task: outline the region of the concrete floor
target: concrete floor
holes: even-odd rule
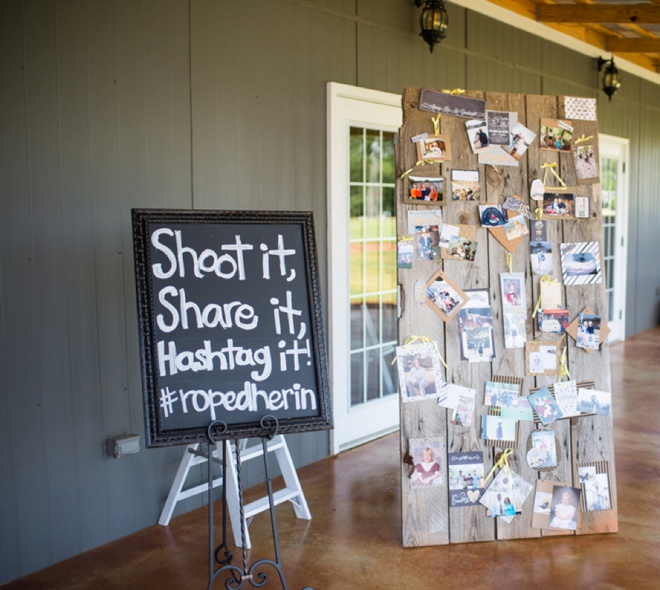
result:
[[[397,590],[402,588],[471,590],[575,588],[643,590],[660,588],[660,396],[657,391],[660,378],[660,327],[611,347],[617,483],[619,503],[619,533],[605,535],[548,537],[537,539],[404,549],[401,545],[398,434],[298,470],[314,520],[298,521],[289,505],[279,506],[277,516],[284,573],[289,590],[310,586],[316,590]],[[174,590],[207,588],[209,576],[206,508],[174,518],[168,527],[155,526],[4,586],[2,590],[90,589],[103,590],[144,589]],[[269,518],[264,514],[257,516],[250,528],[254,544],[249,560],[273,557]],[[272,572],[266,588],[282,588],[276,575]],[[241,565],[241,551],[235,551],[235,562]],[[225,588],[224,582],[218,579],[212,588]],[[253,588],[247,581],[241,588]]]

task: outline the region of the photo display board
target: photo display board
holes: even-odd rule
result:
[[[433,90],[408,87],[402,96],[403,120],[397,143],[397,187],[398,279],[404,299],[399,324],[398,370],[400,375],[402,528],[403,545],[407,547],[618,531],[609,356],[603,234],[596,108],[595,98]],[[421,176],[428,185],[445,185],[446,197],[435,202],[416,202],[411,197]],[[434,160],[420,158],[419,142],[436,147]],[[433,220],[433,225],[409,227],[420,211]]]
[[[135,209],[133,213],[133,224],[146,438],[149,447],[206,442],[208,425],[219,420],[222,424],[212,430],[215,439],[268,435],[272,425],[261,426],[262,418],[272,415],[279,424],[279,434],[331,428],[325,337],[323,328],[312,213],[301,212],[192,211]]]

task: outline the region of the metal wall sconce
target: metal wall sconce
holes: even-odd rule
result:
[[[611,101],[612,96],[621,88],[621,80],[619,71],[615,64],[614,64],[613,55],[610,61],[601,57],[597,58],[597,66],[599,73],[605,65],[605,68],[602,79],[602,89],[608,97],[608,100]]]
[[[448,24],[448,17],[443,0],[413,0],[415,5],[419,8],[424,2],[424,6],[420,18],[420,23],[421,31],[420,35],[429,46],[431,54],[433,51],[434,46],[445,38]]]

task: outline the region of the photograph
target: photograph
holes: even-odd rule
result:
[[[573,128],[569,122],[560,120],[542,118],[541,123],[539,140],[541,149],[557,151],[571,151],[571,143],[573,135]]]
[[[505,407],[513,407],[518,405],[518,401],[520,394],[520,384],[515,384],[487,381],[485,384],[484,405],[488,406]]]
[[[438,227],[436,224],[435,226],[420,226],[416,227],[414,240],[418,260],[432,260],[440,258],[440,248],[439,241],[440,239]]]
[[[409,176],[408,180],[409,184],[409,188],[408,192],[404,197],[404,202],[410,203],[434,205],[440,204],[444,198],[444,177],[431,177]]]
[[[457,426],[470,427],[472,423],[474,415],[476,403],[474,395],[467,395],[459,394],[457,404],[452,413],[451,419],[451,423],[457,425]]]
[[[569,323],[569,309],[558,308],[556,309],[542,309],[537,312],[537,327],[540,333],[565,333]]]
[[[531,442],[531,447],[530,451],[535,451],[530,455],[529,450],[527,455],[528,461],[531,467],[537,469],[554,467],[558,466],[557,457],[556,440],[554,431],[539,430],[534,431],[530,434]],[[529,461],[531,456],[533,463]]]
[[[459,332],[461,345],[461,360],[466,360],[469,362],[491,362],[495,356],[493,332],[493,317],[491,308],[485,308],[469,309],[465,307],[458,311]]]
[[[580,313],[578,316],[578,328],[576,342],[577,347],[593,350],[598,350],[600,347],[600,330],[601,318],[600,316],[584,313]]]
[[[478,201],[480,196],[479,170],[459,170],[453,169],[451,172],[451,178],[452,200],[457,201]]]
[[[580,413],[603,415],[609,415],[611,408],[611,393],[594,389],[578,388],[578,409]]]
[[[534,411],[539,418],[542,424],[546,425],[551,423],[562,417],[563,415],[559,407],[551,394],[550,390],[545,386],[540,389],[528,395],[528,399]]]
[[[418,160],[426,162],[437,162],[446,161],[451,159],[451,149],[449,139],[441,135],[436,136],[430,136],[423,138],[416,142],[418,158]]]
[[[526,308],[524,273],[519,272],[513,273],[500,273],[501,291],[503,308],[505,312],[514,309],[518,309],[525,310]]]
[[[549,376],[556,375],[559,371],[559,347],[555,343],[536,340],[526,344],[526,364],[527,374],[537,376],[544,375]]]
[[[441,439],[431,438],[424,439],[409,439],[409,451],[413,461],[414,468],[410,479],[412,488],[417,488],[437,486],[443,486],[443,470],[441,464],[443,453],[443,447]]]
[[[466,130],[469,142],[473,153],[475,154],[489,146],[488,131],[487,125],[485,120],[472,119],[465,122]]]
[[[482,227],[494,227],[506,225],[508,222],[508,218],[501,205],[499,204],[484,204],[478,206],[479,210],[480,220]]]
[[[509,349],[524,348],[526,341],[526,315],[524,310],[516,310],[516,311],[503,314],[505,344],[505,348]]]
[[[577,526],[578,513],[581,491],[582,489],[562,486],[554,486],[552,494],[549,527],[554,528],[570,530],[576,530]]]
[[[467,398],[476,399],[476,390],[458,385],[453,383],[443,383],[439,391],[439,395],[437,401],[438,405],[451,410],[456,410],[459,404],[459,400],[462,398]]]
[[[436,347],[431,341],[426,343],[404,346],[399,346],[396,350],[399,379],[399,387],[403,402],[417,401],[438,398],[440,385],[444,382],[441,364]]]
[[[533,489],[533,485],[521,477],[519,474],[512,470],[501,469],[488,486],[479,501],[482,504],[487,508],[487,517],[503,517],[503,519],[510,521],[515,515],[521,513],[524,501]]]
[[[574,158],[577,178],[578,182],[583,181],[589,181],[596,182],[599,176],[597,159],[594,154],[593,146],[589,145],[577,145],[574,149]]]
[[[536,134],[520,123],[517,123],[511,131],[508,144],[501,146],[505,151],[518,160],[519,160],[536,137]]]
[[[413,239],[405,238],[407,239],[399,239],[397,246],[397,264],[398,268],[407,269],[411,269],[413,265],[413,261],[415,250]]]
[[[506,146],[510,141],[510,131],[517,123],[517,113],[515,112],[486,110],[486,120],[488,128],[488,135],[490,144]]]
[[[426,302],[445,322],[450,321],[467,301],[467,296],[455,283],[448,278],[441,269],[426,283]]]
[[[579,467],[580,480],[585,498],[587,511],[591,512],[611,509],[609,477],[607,473],[595,473],[595,467],[587,468]],[[592,469],[594,471],[586,474],[583,470]]]
[[[423,209],[411,209],[407,211],[408,229],[408,234],[413,235],[416,231],[416,227],[421,226],[427,226],[436,225],[441,228],[442,224],[442,208],[429,209],[425,208]]]
[[[521,214],[508,219],[508,221],[502,228],[504,231],[505,235],[508,240],[513,240],[529,233],[525,218]]]
[[[509,419],[502,418],[498,416],[483,415],[481,426],[481,439],[496,441],[505,441],[515,443],[516,439],[517,421]]]
[[[542,210],[544,219],[569,218],[574,218],[574,193],[552,192],[545,192],[543,196],[543,205]]]
[[[474,261],[476,255],[477,245],[476,241],[460,237],[449,242],[447,248],[447,256],[452,258],[461,260]]]
[[[443,223],[440,234],[440,240],[439,244],[441,248],[448,248],[450,242],[460,240],[460,226],[454,225],[447,223]]]
[[[577,243],[562,243],[560,246],[562,269],[562,278],[565,286],[576,285],[602,283],[602,275],[600,261],[599,242],[579,242]]]
[[[472,506],[477,504],[480,496],[483,491],[484,481],[484,474],[483,451],[475,451],[473,452],[457,452],[448,454],[448,462],[450,502],[450,507]]]
[[[540,276],[553,274],[552,261],[552,242],[542,241],[530,241],[530,253],[532,273]]]

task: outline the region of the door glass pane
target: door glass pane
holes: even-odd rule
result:
[[[606,292],[608,303],[608,321],[612,323],[614,316],[614,273],[616,242],[616,199],[619,186],[618,169],[619,161],[615,158],[604,156],[601,159],[601,184],[603,231],[603,254],[605,269]]]
[[[397,392],[396,368],[390,364],[397,342],[396,293],[396,226],[394,172],[394,147],[396,138],[394,133],[367,129],[351,128],[351,179],[350,184],[351,206],[350,255],[351,297],[351,383],[359,389],[351,392],[352,406]],[[358,174],[357,169],[361,164],[363,174]]]

